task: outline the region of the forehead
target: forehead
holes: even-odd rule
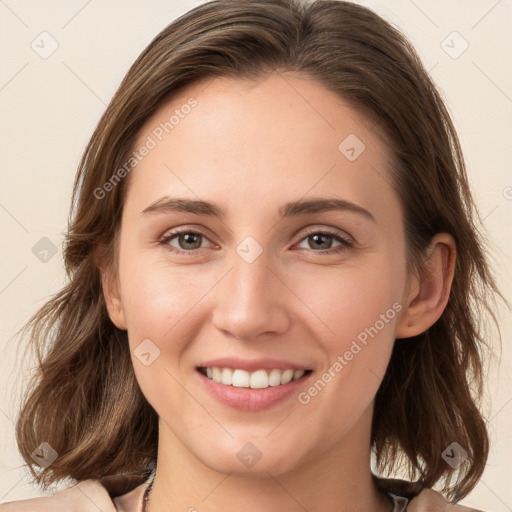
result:
[[[311,193],[316,195],[327,192],[335,196],[350,196],[368,204],[387,186],[390,190],[388,166],[389,156],[387,149],[372,123],[337,95],[309,77],[292,73],[275,73],[255,81],[222,77],[204,79],[184,89],[159,109],[145,124],[139,134],[136,149],[151,141],[152,148],[137,164],[131,175],[130,193],[141,205],[164,195],[213,196],[219,199],[249,205],[253,201],[277,201],[285,194],[295,199]]]

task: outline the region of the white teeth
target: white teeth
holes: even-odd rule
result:
[[[233,373],[233,377],[231,385],[235,387],[250,387],[250,374],[247,372],[243,370],[237,369],[235,369]]]
[[[269,387],[268,376],[267,372],[264,370],[258,370],[250,374],[250,388],[255,389],[261,389]]]
[[[281,376],[281,384],[286,384],[290,382],[293,378],[294,374],[294,371],[290,369],[288,369],[284,371]]]
[[[271,386],[277,386],[281,384],[281,371],[278,369],[272,369],[269,375],[268,382],[270,387]]]
[[[233,372],[230,368],[224,368],[223,370],[222,368],[221,379],[221,383],[227,385],[231,385],[232,382]]]
[[[216,382],[220,382],[221,380],[221,369],[215,367],[212,369],[213,371],[212,379]]]
[[[303,370],[297,370],[294,372],[293,379],[294,380],[296,380],[304,375],[305,371]]]
[[[286,384],[303,376],[305,372],[304,370],[295,370],[289,369],[285,370],[273,369],[269,371],[262,369],[253,372],[249,372],[240,369],[222,368],[215,367],[211,368],[207,367],[206,370],[207,377],[217,382],[235,387],[242,387],[254,389],[263,389],[272,386],[276,386]]]

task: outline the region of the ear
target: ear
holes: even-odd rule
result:
[[[432,240],[426,252],[424,263],[419,275],[412,278],[407,296],[404,303],[406,305],[397,325],[396,338],[406,338],[415,336],[424,332],[438,320],[442,314],[448,301],[455,269],[456,251],[456,244],[454,238],[449,233],[439,233]]]
[[[117,278],[117,274],[111,265],[107,265],[102,262],[97,265],[100,272],[102,289],[108,313],[111,320],[115,326],[122,330],[127,330],[126,321],[121,300],[119,283]]]

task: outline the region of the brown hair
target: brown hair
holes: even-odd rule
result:
[[[461,500],[475,485],[483,472],[490,446],[485,422],[477,406],[482,396],[483,349],[487,346],[481,323],[486,309],[496,323],[490,305],[500,294],[491,275],[477,221],[479,216],[469,190],[462,151],[452,122],[439,93],[410,43],[397,29],[369,9],[351,2],[331,0],[214,0],[194,8],[161,31],[131,66],[94,132],[81,159],[73,192],[70,223],[66,236],[64,257],[69,283],[32,317],[26,326],[40,363],[18,418],[16,432],[19,449],[37,482],[45,486],[67,477],[80,480],[130,472],[144,476],[157,452],[158,416],[142,395],[133,371],[126,332],[116,328],[108,317],[102,290],[98,255],[115,269],[116,242],[128,179],[121,180],[100,201],[95,194],[129,158],[142,126],[156,110],[194,80],[222,76],[256,79],[273,72],[290,71],[309,76],[344,99],[381,131],[394,161],[390,171],[392,182],[402,200],[410,268],[418,270],[422,255],[435,233],[447,232],[454,236],[457,246],[456,270],[448,304],[439,321],[415,339],[396,340],[388,369],[376,397],[371,439],[379,470],[386,473],[405,467],[410,478],[420,478],[428,488],[444,479],[447,495]],[[44,440],[58,452],[58,459],[37,474],[31,452]],[[454,441],[468,451],[469,459],[457,472],[442,459],[442,451]]]

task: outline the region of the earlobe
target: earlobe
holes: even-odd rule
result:
[[[454,238],[449,233],[439,233],[432,240],[427,251],[423,267],[421,268],[419,276],[414,279],[404,303],[408,306],[404,310],[398,323],[395,338],[406,338],[416,336],[424,332],[436,322],[442,314],[448,301],[455,271],[456,247]]]
[[[119,290],[119,286],[116,278],[112,275],[113,271],[110,269],[104,269],[100,268],[101,279],[103,294],[108,313],[111,320],[115,326],[122,330],[126,330],[126,322],[121,300]]]

